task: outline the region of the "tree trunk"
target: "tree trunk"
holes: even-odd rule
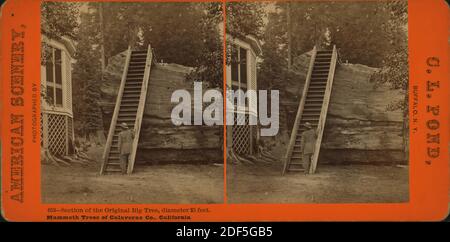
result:
[[[287,49],[288,65],[288,71],[291,71],[292,59],[292,41],[291,16],[291,2],[288,2],[287,7],[287,37],[288,51]]]
[[[103,74],[106,68],[106,62],[104,44],[104,29],[103,10],[103,4],[101,1],[99,4],[99,13],[100,31],[100,45],[101,59],[101,63],[102,81],[103,79]]]

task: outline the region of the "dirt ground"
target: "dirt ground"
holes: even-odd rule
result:
[[[157,203],[178,204],[194,204],[223,203],[223,167],[212,165],[169,165],[147,166],[136,166],[134,174],[128,175],[113,174],[99,176],[99,165],[92,164],[88,166],[73,165],[69,167],[58,167],[50,165],[42,165],[42,197],[43,203],[84,203],[88,204],[97,203],[146,203],[153,204]]]
[[[231,166],[227,173],[228,198],[230,203],[380,203],[407,202],[409,199],[409,179],[407,166],[384,166],[362,165],[320,166],[318,172],[313,175],[305,175],[302,173],[288,173],[284,176],[280,176],[281,172],[281,166],[270,166],[261,166],[257,169],[247,166]]]
[[[223,202],[223,167],[216,165],[188,165],[182,164],[160,165],[138,165],[132,175],[98,175],[99,165],[95,163],[85,166],[75,165],[68,167],[58,167],[50,165],[42,165],[42,181],[43,203],[158,203],[179,204],[198,203],[202,204]],[[361,203],[365,202],[376,203],[407,202],[409,197],[408,186],[408,167],[362,165],[342,166],[321,166],[317,174],[305,176],[301,173],[289,173],[284,176],[280,176],[280,167],[273,165],[229,165],[227,174],[228,188],[227,196],[230,203]]]

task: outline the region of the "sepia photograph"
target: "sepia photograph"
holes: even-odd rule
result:
[[[164,1],[154,0],[64,0],[11,0],[1,4],[0,19],[3,93],[0,101],[2,174],[1,217],[8,221],[86,222],[170,222],[167,230],[158,224],[157,233],[178,239],[271,238],[297,231],[283,226],[279,228],[269,223],[311,221],[442,221],[448,217],[449,174],[448,163],[448,31],[449,17],[448,4],[442,1],[410,0],[211,0]]]
[[[46,2],[41,5],[41,39],[42,44],[41,65],[41,135],[42,199],[43,203],[88,203],[199,204],[222,203],[224,174],[223,161],[223,126],[215,126],[179,124],[173,113],[178,104],[183,110],[182,118],[197,117],[204,110],[192,107],[188,98],[198,92],[202,95],[208,89],[222,93],[223,61],[223,38],[220,28],[222,20],[221,3],[190,3],[142,2],[138,3],[102,2]],[[176,93],[181,93],[184,99],[179,103]]]
[[[409,201],[408,50],[408,14],[406,1],[353,2],[330,1],[322,2],[282,1],[276,2],[229,2],[224,5],[220,2],[198,3],[172,3],[44,2],[41,6],[41,131],[42,199],[44,203],[156,203],[179,204],[237,203],[400,203]],[[227,191],[223,190],[225,171]]]
[[[229,51],[236,58],[231,58],[227,83],[227,92],[240,89],[257,91],[259,95],[247,95],[249,101],[235,104],[234,119],[244,119],[242,124],[227,125],[227,194],[229,203],[404,203],[409,201],[409,184],[408,69],[408,22],[407,1],[282,1],[278,2],[227,2],[226,20]],[[255,115],[260,122],[249,122]],[[261,91],[265,91],[268,95],[261,95]]]

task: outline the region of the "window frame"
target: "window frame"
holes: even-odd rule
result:
[[[50,50],[50,57],[51,55],[50,61],[52,68],[52,73],[49,73],[48,74],[48,70],[47,65],[49,64],[47,59],[45,68],[46,70],[46,79],[45,81],[47,90],[50,86],[53,90],[53,96],[51,101],[47,99],[47,103],[52,106],[62,108],[64,108],[64,96],[63,85],[64,81],[63,68],[63,50],[60,49],[53,46],[47,46]],[[61,54],[60,55],[59,63],[60,75],[59,74],[60,79],[60,83],[57,83],[56,77],[57,79],[56,70],[57,66],[58,66],[56,62],[56,53],[58,50]],[[61,93],[61,103],[57,102],[58,98],[57,97],[57,89],[59,89]],[[51,74],[52,77],[50,82],[49,80],[49,75]]]
[[[241,90],[246,91],[248,87],[248,72],[249,66],[248,53],[250,50],[242,46],[237,44],[233,44],[232,47],[232,54],[235,53],[237,54],[237,59],[234,59],[233,55],[231,60],[232,62],[230,66],[231,82],[232,89],[236,88]],[[242,74],[241,69],[244,64],[246,69],[245,72],[246,77],[245,78],[245,83],[242,82]],[[245,62],[246,63],[241,63],[241,49],[246,51],[245,52]],[[234,79],[233,74],[233,69],[236,68],[237,66],[237,74],[238,80],[232,80]],[[233,61],[237,61],[234,64]]]

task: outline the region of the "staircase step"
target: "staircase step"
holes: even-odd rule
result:
[[[126,95],[128,96],[123,95],[122,97],[122,101],[139,101],[140,95],[134,96]]]
[[[147,56],[147,52],[132,52],[131,56],[134,57],[138,56],[139,57],[146,57]]]
[[[325,95],[321,95],[312,93],[307,93],[307,98],[323,98],[324,96]]]
[[[109,160],[119,160],[119,154],[115,155],[111,155],[109,156]]]
[[[144,73],[128,73],[127,76],[127,81],[131,79],[142,79],[144,75]]]
[[[126,122],[129,128],[129,129],[133,129],[134,127],[134,122]],[[119,124],[115,126],[116,129],[120,131],[123,129],[119,126]],[[114,139],[113,140],[114,142]]]
[[[127,77],[126,79],[126,83],[131,82],[136,82],[141,83],[143,82],[143,78],[142,76],[144,75],[139,75],[141,76],[135,76]]]
[[[305,170],[301,168],[289,168],[289,170],[287,171],[294,172],[302,172]]]
[[[144,62],[130,62],[130,67],[139,66],[145,66],[146,64],[145,60]]]
[[[320,115],[320,113],[303,113],[302,115],[302,119],[305,118],[312,118],[317,117],[317,119]]]
[[[145,72],[145,67],[147,66],[143,65],[132,65],[134,66],[130,66],[128,69],[128,72],[132,71],[135,72],[139,71],[143,73]]]
[[[322,107],[322,103],[320,103],[314,102],[316,103],[305,103],[305,108],[308,107],[320,107],[321,108]]]
[[[129,108],[125,108],[121,107],[119,111],[119,114],[124,113],[134,113],[136,112],[138,108],[137,107]]]
[[[119,106],[121,106],[121,108],[123,107],[132,108],[136,108],[137,110],[138,104],[139,103],[134,104],[129,102],[125,103],[123,103]]]
[[[313,117],[311,116],[305,117],[307,116],[303,117],[302,118],[303,122],[301,123],[299,128],[303,128],[302,131],[306,130],[304,128],[304,124],[307,122],[311,124],[313,126],[317,126],[320,118],[320,116]]]
[[[126,85],[125,83],[125,88],[130,87],[142,87],[142,81],[136,80],[127,80]]]
[[[143,78],[129,78],[126,80],[126,84],[125,87],[130,86],[130,85],[133,86],[141,86],[143,82]]]
[[[132,57],[130,61],[130,63],[146,63],[146,58],[134,58]]]
[[[140,71],[144,72],[145,70],[145,64],[141,65],[137,65],[129,66],[128,71]]]
[[[304,113],[309,113],[320,114],[321,110],[321,106],[320,108],[310,109],[306,110],[305,108],[303,112]]]
[[[125,97],[127,98],[122,98],[121,102],[121,106],[130,105],[138,106],[139,104],[139,98],[133,98]]]
[[[314,74],[311,76],[311,80],[327,80],[328,78],[328,72],[324,73]]]
[[[316,57],[315,62],[315,63],[320,62],[331,62],[331,58],[327,57]]]
[[[307,104],[317,104],[315,105],[320,104],[318,105],[322,106],[323,100],[323,99],[307,98],[305,101],[305,106],[307,106]]]
[[[321,85],[310,85],[309,88],[309,90],[325,90],[326,88],[325,86]]]
[[[142,86],[129,86],[124,88],[124,93],[133,92],[138,92],[140,93],[142,88],[140,87]]]
[[[132,52],[131,59],[135,58],[139,58],[146,59],[147,57],[147,53],[133,53]]]
[[[311,77],[311,83],[324,82],[325,84],[328,80],[328,74],[324,75],[316,75]]]
[[[329,62],[316,61],[314,64],[314,66],[330,66],[331,63]]]
[[[118,168],[108,168],[107,167],[106,172],[122,172],[122,170]]]
[[[313,70],[312,75],[320,74],[324,74],[328,75],[329,71],[328,69],[320,69],[316,70]]]
[[[132,113],[131,112],[127,113],[119,113],[118,117],[121,118],[127,117],[131,117],[135,118],[136,117],[136,113]]]
[[[308,89],[308,93],[316,94],[320,93],[324,94],[322,93],[325,93],[325,89],[321,90],[314,89],[310,89],[309,91]]]
[[[139,89],[127,89],[129,90],[124,90],[123,95],[128,94],[139,94],[140,96],[141,90]]]
[[[322,57],[326,56],[331,58],[332,54],[332,52],[318,52],[316,55],[316,57],[320,57],[318,56]]]
[[[128,93],[124,93],[122,98],[138,98],[139,100],[140,96],[140,92],[139,94]]]
[[[142,84],[143,83],[138,83],[140,84],[133,85],[129,84],[131,85],[125,85],[124,90],[124,91],[129,90],[141,90]]]
[[[118,120],[118,122],[122,123],[123,122],[134,122],[136,120],[135,117],[129,118],[119,117]]]
[[[329,66],[319,65],[317,65],[313,67],[313,71],[318,70],[328,70],[329,72]]]
[[[136,74],[136,75],[138,74],[143,75],[145,71],[144,70],[136,69],[130,69],[132,70],[128,70],[128,75],[132,74]]]
[[[311,77],[311,79],[317,79],[329,77],[327,76],[329,75],[328,72],[324,73],[313,73]]]
[[[147,50],[134,50],[133,49],[132,54],[147,54]]]
[[[131,62],[146,62],[147,56],[148,55],[132,55],[130,61]]]
[[[326,89],[327,82],[326,81],[316,80],[317,81],[312,81],[310,84],[310,88],[311,86],[314,87],[321,87],[325,89]]]

